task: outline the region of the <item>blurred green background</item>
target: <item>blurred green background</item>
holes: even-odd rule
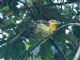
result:
[[[80,0],[0,0],[0,60],[2,59],[5,60],[72,60],[74,57],[77,50],[79,46],[80,38],[80,24],[79,26],[80,20]],[[29,36],[29,33],[27,32],[31,31],[29,29],[33,23],[34,24],[36,21],[41,20],[45,20],[47,21],[51,19],[56,19],[54,20],[58,21],[62,23],[57,27],[57,30],[47,39],[42,40],[44,41],[38,41],[33,37],[36,37],[33,33],[31,34],[35,36]],[[70,23],[75,23],[73,24],[68,24]],[[74,24],[77,23],[79,24]]]

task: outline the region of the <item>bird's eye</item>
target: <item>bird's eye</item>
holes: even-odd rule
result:
[[[54,22],[53,20],[52,22]]]
[[[53,20],[50,22],[55,22]]]

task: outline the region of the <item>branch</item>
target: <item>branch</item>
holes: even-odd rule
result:
[[[64,25],[63,25],[55,30],[55,32],[61,29],[62,28],[63,28],[68,25],[73,25],[80,26],[80,23],[69,23]],[[20,33],[18,34],[13,38],[11,39],[9,43],[11,44],[12,43],[17,39],[24,33],[25,29]],[[56,33],[53,32],[52,34],[43,40],[44,41],[39,42],[40,44],[39,45],[43,44],[44,43],[50,38],[52,38],[50,37]]]
[[[13,38],[9,41],[9,45],[10,44],[12,43],[16,40],[23,34],[24,30],[22,32],[18,34]]]
[[[63,28],[68,25],[73,25],[80,26],[80,23],[70,23],[63,25],[55,30],[55,33],[54,32],[49,36],[41,41],[42,42],[38,42],[34,47],[29,49],[29,50],[24,52],[23,56],[23,60],[25,60],[28,54],[31,54],[29,53],[37,47],[37,46],[41,45],[47,41],[49,40],[49,37],[50,39],[53,34],[54,36],[56,32],[60,30],[62,28]],[[59,52],[63,54],[63,57],[64,55],[61,50],[59,48],[57,49],[61,51],[62,52]],[[65,58],[66,57],[64,57],[64,58]]]
[[[73,60],[78,60],[80,56],[80,45],[79,47],[76,54],[75,53],[75,58],[74,56]]]
[[[52,43],[52,44],[59,52],[59,53],[63,56],[64,60],[68,60],[67,59],[64,53],[61,48],[60,49],[56,43],[54,43],[56,42],[51,39],[48,40]]]
[[[37,45],[42,45],[44,43],[48,40],[50,39],[48,38],[52,38],[50,37],[56,33],[52,33],[52,34],[40,42],[39,42],[32,48],[30,48],[28,52],[26,51],[24,55],[22,56],[25,56],[24,59],[25,60],[25,59],[27,55],[26,53],[29,53],[33,50],[35,49],[35,47],[39,46]],[[73,25],[80,26],[80,23],[70,23],[66,24],[61,26],[62,27],[57,28],[55,32],[61,29],[62,28],[63,28],[68,25]],[[22,32],[18,34],[13,38],[10,40],[9,44],[13,43],[13,42],[21,36],[25,30],[22,31]]]
[[[65,24],[55,30],[55,31],[59,31],[58,30],[65,27],[66,26],[80,26],[80,23],[69,23]]]

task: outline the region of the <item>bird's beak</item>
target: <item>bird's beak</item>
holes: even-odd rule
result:
[[[59,25],[62,23],[60,22],[55,20],[56,24]]]

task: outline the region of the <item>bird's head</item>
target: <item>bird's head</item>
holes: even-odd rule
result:
[[[59,23],[60,25],[60,22],[55,20],[49,20],[48,23],[48,25],[53,32],[56,28]]]
[[[44,20],[39,20],[38,23],[44,24],[44,25],[49,27],[52,32],[56,30],[57,25],[62,24],[58,21],[54,20],[48,20],[50,21]]]
[[[60,21],[52,20],[47,21],[50,23],[48,24],[54,24],[58,25],[62,23],[58,22]]]

